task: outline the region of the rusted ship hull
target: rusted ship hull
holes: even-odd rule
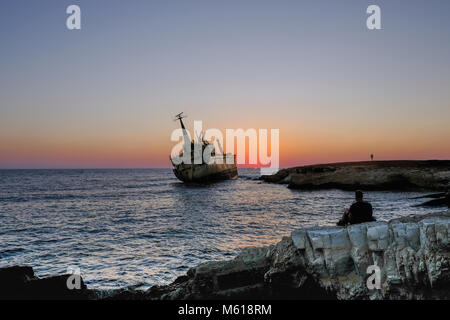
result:
[[[170,157],[172,164],[174,167],[173,171],[176,177],[180,180],[187,183],[192,182],[208,182],[222,180],[234,179],[238,177],[236,162],[236,156],[230,153],[224,154],[219,140],[217,143],[221,154],[217,154],[212,141],[208,141],[203,138],[203,134],[198,135],[197,141],[191,140],[182,120],[185,116],[181,113],[175,116],[175,120],[179,120],[183,134],[183,149],[178,156]],[[209,154],[208,160],[204,164],[203,157],[205,154]],[[196,158],[193,153],[200,157]],[[204,152],[209,148],[207,153]]]
[[[232,179],[236,179],[238,176],[237,168],[235,164],[178,164],[180,165],[175,165],[173,171],[176,177],[180,180],[187,183],[190,182],[200,183],[216,181]]]

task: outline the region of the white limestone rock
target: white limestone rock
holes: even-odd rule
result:
[[[205,263],[189,271],[184,282],[176,282],[164,288],[159,287],[151,292],[151,297],[160,296],[163,291],[168,298],[192,298],[199,299],[223,297],[231,298],[250,297],[256,298],[281,297],[288,292],[288,299],[311,297],[312,293],[340,299],[450,299],[450,245],[448,237],[449,233],[450,212],[395,219],[388,222],[379,221],[343,227],[315,227],[296,230],[277,244],[264,248],[246,248],[234,260]],[[381,272],[381,289],[368,290],[366,283],[368,277],[367,266],[377,265]]]

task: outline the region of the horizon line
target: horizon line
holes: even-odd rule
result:
[[[24,168],[1,168],[0,166],[0,170],[56,170],[129,170],[133,169],[137,170],[150,169],[172,169],[172,167],[88,167],[84,168],[76,167],[62,167],[60,168],[56,167],[52,168],[46,167]],[[350,163],[377,162],[416,161],[450,161],[450,159],[398,159],[394,160],[360,160],[352,161],[330,162],[326,162],[307,164],[301,164],[285,167],[280,167],[277,169],[282,169],[293,168],[301,166],[327,165],[336,164]],[[237,168],[246,169],[256,169],[267,168],[265,167],[257,167],[247,166],[239,167]]]

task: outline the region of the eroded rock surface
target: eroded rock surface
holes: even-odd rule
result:
[[[167,286],[154,286],[145,293],[145,299],[186,299],[243,298],[326,299],[330,298],[345,299],[446,299],[450,298],[449,230],[450,214],[446,213],[396,219],[386,222],[373,222],[345,227],[316,227],[297,230],[277,244],[267,247],[246,249],[234,259],[229,261],[204,263],[192,269],[184,276]],[[367,279],[372,273],[367,274],[367,268],[372,265],[380,266],[381,274],[381,288],[369,290],[366,283]]]

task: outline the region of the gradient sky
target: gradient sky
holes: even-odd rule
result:
[[[179,126],[171,117],[182,110],[188,115],[186,124],[192,129],[193,120],[202,120],[208,128],[280,128],[280,166],[368,159],[371,152],[378,159],[450,159],[450,1],[377,0],[283,1],[246,0],[236,1],[152,1],[0,0],[0,168],[89,168],[112,167],[168,167],[170,150],[176,144],[170,141],[170,133]],[[82,12],[82,31],[66,30],[66,6],[78,3]],[[380,5],[383,30],[371,31],[366,28],[366,7],[371,4]]]

